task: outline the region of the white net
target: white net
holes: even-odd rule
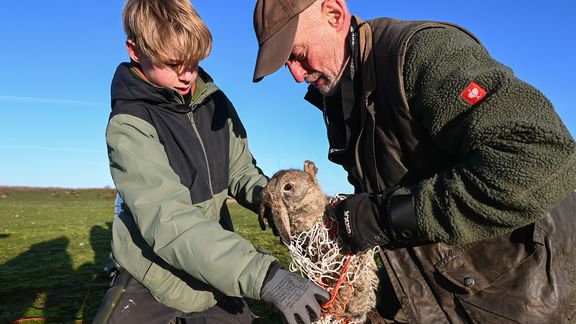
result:
[[[372,271],[367,263],[361,262],[361,258],[355,255],[344,254],[338,236],[338,224],[333,216],[326,214],[323,219],[318,221],[309,230],[293,236],[288,247],[292,260],[289,266],[289,270],[294,272],[298,271],[321,287],[327,289],[331,296],[330,307],[323,309],[323,318],[315,323],[321,324],[334,323],[353,323],[342,316],[353,291],[354,281],[366,271]],[[375,254],[379,248],[375,248],[365,253]],[[377,282],[372,282],[372,288],[376,289]]]

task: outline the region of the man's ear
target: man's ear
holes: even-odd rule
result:
[[[345,23],[347,9],[346,5],[343,1],[339,0],[325,0],[322,4],[322,11],[323,15],[327,18],[328,23],[339,31],[346,26],[346,21]]]
[[[140,52],[134,41],[130,39],[127,39],[126,41],[126,45],[127,51],[132,61],[139,63],[140,63],[141,58],[140,57]]]

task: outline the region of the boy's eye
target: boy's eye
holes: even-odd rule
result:
[[[196,64],[192,66],[186,66],[185,62],[175,61],[170,61],[168,62],[162,62],[162,65],[166,68],[176,72],[177,73],[181,73],[182,71],[190,69],[191,70],[197,67],[197,64]]]
[[[161,64],[165,67],[172,69],[179,69],[182,65],[184,63],[178,60],[168,60],[166,61],[161,61]]]

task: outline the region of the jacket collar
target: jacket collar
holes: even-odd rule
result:
[[[360,66],[355,68],[356,71],[360,70],[360,74],[362,87],[362,100],[365,101],[368,97],[376,88],[376,81],[373,57],[372,31],[370,25],[358,17],[353,15],[351,19],[355,22],[358,36],[358,58]],[[327,99],[315,89],[313,85],[310,85],[304,99],[323,111]],[[345,68],[347,74],[350,70],[350,65],[355,59],[351,59]],[[359,73],[352,71],[356,75]]]
[[[374,62],[372,32],[370,25],[359,18],[353,15],[352,19],[355,20],[358,27],[359,43],[359,58],[361,63],[360,66],[362,82],[362,95],[363,99],[367,99],[370,94],[376,89],[376,82]]]
[[[184,98],[176,90],[157,86],[148,81],[136,67],[129,63],[121,63],[117,69],[113,79],[111,92],[112,101],[118,100],[133,101],[141,101],[149,103],[159,107],[177,112],[184,113],[189,112],[206,98],[219,89],[212,81],[212,78],[200,67],[196,83],[196,87],[189,104],[185,104]]]

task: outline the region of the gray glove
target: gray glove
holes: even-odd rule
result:
[[[277,308],[284,316],[288,324],[309,323],[319,319],[320,315],[320,304],[329,300],[329,293],[308,280],[294,273],[284,270],[277,264],[273,264],[270,268],[269,272],[265,280],[260,294],[262,300],[271,304]]]

